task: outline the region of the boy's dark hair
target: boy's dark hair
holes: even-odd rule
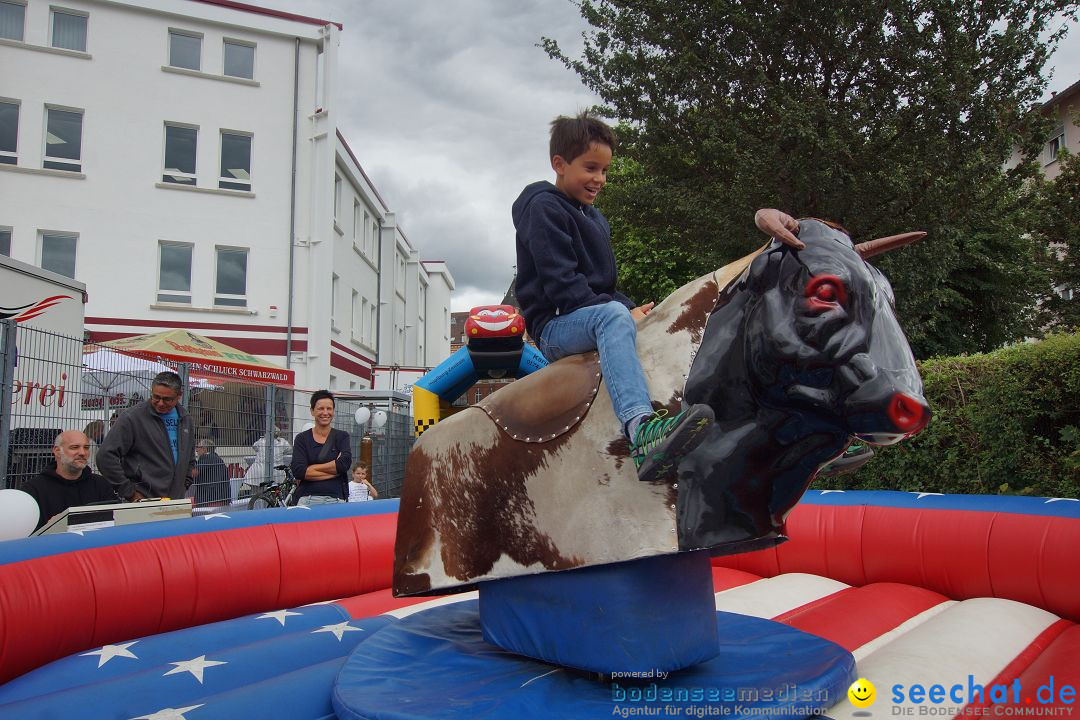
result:
[[[324,399],[329,399],[334,407],[336,403],[334,395],[328,390],[316,390],[312,395],[310,399],[310,407],[313,411],[319,400]]]
[[[560,116],[551,122],[550,157],[560,156],[568,163],[587,151],[592,143],[608,145],[614,153],[617,146],[617,141],[614,131],[607,125],[588,111],[584,111],[575,117]]]

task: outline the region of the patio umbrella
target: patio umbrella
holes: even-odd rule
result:
[[[158,361],[122,353],[107,347],[100,347],[83,355],[82,392],[81,406],[83,410],[95,410],[99,409],[118,410],[124,409],[149,396],[152,380],[158,373],[176,370]],[[189,387],[212,389],[217,387],[204,377],[189,376]]]
[[[124,354],[108,348],[101,348],[83,354],[82,390],[81,406],[83,410],[104,409],[123,409],[149,396],[152,379],[160,372],[173,371],[173,368],[156,361]]]

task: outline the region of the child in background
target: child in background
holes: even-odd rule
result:
[[[350,472],[349,493],[348,502],[362,502],[378,498],[378,492],[370,482],[368,478],[369,470],[367,463],[363,461],[358,461],[353,464]]]

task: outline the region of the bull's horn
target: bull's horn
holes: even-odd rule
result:
[[[915,231],[876,239],[856,244],[854,248],[864,260],[893,249],[913,243],[925,237],[928,233],[921,231]]]

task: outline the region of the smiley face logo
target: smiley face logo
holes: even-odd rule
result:
[[[876,688],[872,683],[864,678],[860,678],[850,686],[848,690],[848,698],[853,705],[859,708],[866,708],[873,704],[876,699]]]

